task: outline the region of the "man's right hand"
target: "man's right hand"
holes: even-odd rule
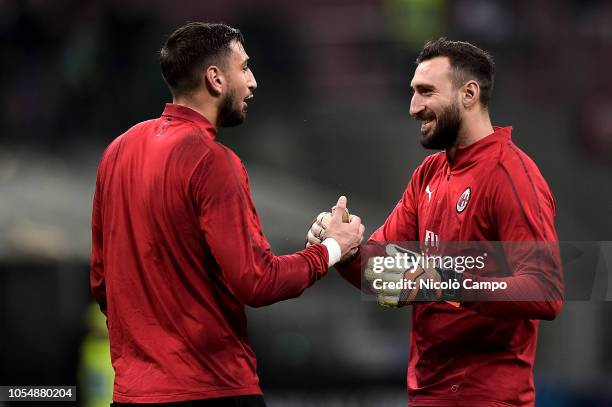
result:
[[[339,244],[341,251],[341,261],[350,257],[357,251],[358,247],[362,241],[365,228],[358,216],[350,215],[347,223],[343,221],[343,216],[347,213],[346,208],[347,201],[345,196],[341,196],[338,201],[332,213],[326,212],[319,214],[308,232],[306,246],[313,244],[321,243],[327,238],[332,238]]]

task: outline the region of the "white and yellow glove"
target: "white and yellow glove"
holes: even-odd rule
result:
[[[462,281],[462,274],[449,270],[443,270],[432,267],[423,267],[422,255],[394,244],[389,244],[384,248],[387,256],[371,257],[368,261],[364,274],[370,288],[377,296],[378,303],[383,306],[392,307],[399,307],[411,304],[416,301],[437,301],[444,300],[455,306],[460,293],[452,289],[444,290],[440,288],[440,282],[454,280]],[[430,287],[435,285],[439,288]]]

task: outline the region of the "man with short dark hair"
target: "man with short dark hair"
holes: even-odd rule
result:
[[[250,195],[247,173],[240,160],[231,150],[216,141],[217,127],[238,125],[245,120],[248,102],[256,88],[256,81],[250,69],[242,35],[238,30],[222,24],[190,23],[174,31],[159,53],[162,72],[173,96],[173,104],[167,104],[161,117],[138,124],[112,142],[100,160],[94,198],[92,230],[91,289],[102,311],[107,317],[113,366],[115,370],[114,405],[199,406],[265,406],[258,381],[255,356],[248,342],[245,305],[257,307],[299,296],[304,290],[326,274],[327,269],[360,243],[364,228],[357,216],[343,224],[346,197],[340,197],[324,241],[291,255],[275,256],[262,232],[260,222]]]
[[[442,38],[426,44],[418,58],[411,86],[414,92],[410,106],[410,114],[421,122],[421,143],[425,148],[445,150],[428,156],[414,172],[402,197],[383,225],[369,238],[369,245],[362,246],[352,259],[350,255],[335,267],[353,285],[376,295],[381,305],[396,307],[413,303],[407,383],[411,406],[533,406],[535,401],[533,370],[539,320],[553,320],[562,307],[563,282],[554,221],[557,206],[546,182],[533,161],[511,141],[512,127],[492,127],[488,107],[494,81],[494,64],[491,55],[471,44]],[[425,253],[444,255],[444,249],[457,242],[479,242],[485,247],[495,246],[493,242],[502,242],[502,251],[488,261],[482,273],[420,264],[407,266],[391,264],[388,269],[373,273],[371,253],[379,257],[381,248],[391,257],[407,250],[388,242],[416,242]],[[506,286],[503,290],[463,290],[465,281]],[[308,234],[309,243],[319,243],[315,236],[326,236],[323,225],[315,221]],[[421,280],[445,283],[433,288],[417,285],[397,286],[397,282],[414,282]],[[365,263],[365,281],[361,268]],[[449,287],[456,282],[459,288]]]

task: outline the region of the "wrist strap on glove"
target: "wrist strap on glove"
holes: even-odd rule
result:
[[[459,302],[461,299],[462,288],[463,280],[464,276],[462,272],[458,272],[452,269],[436,268],[436,269],[440,275],[441,281],[448,283],[448,288],[443,290],[442,291],[441,301],[448,301]]]

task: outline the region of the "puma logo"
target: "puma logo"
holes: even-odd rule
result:
[[[428,202],[432,201],[431,200],[432,192],[430,189],[429,185],[427,185],[426,188],[425,192],[428,194]]]

